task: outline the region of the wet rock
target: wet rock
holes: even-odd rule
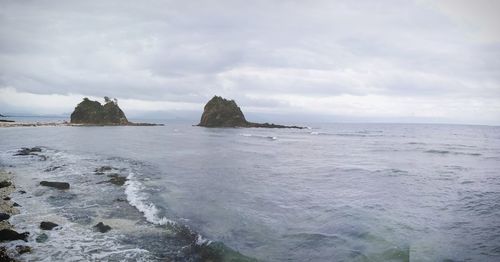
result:
[[[10,217],[10,215],[5,213],[0,213],[0,221],[8,220]]]
[[[42,181],[41,180],[40,185],[44,186],[51,187],[63,190],[69,189],[70,188],[70,184],[65,182],[56,182]]]
[[[94,226],[94,229],[102,233],[105,233],[109,231],[110,229],[111,231],[111,227],[102,223],[103,222],[100,222]]]
[[[18,193],[22,194],[26,194],[27,192],[23,190],[19,190]]]
[[[47,241],[48,239],[48,235],[44,233],[41,234],[36,237],[36,242],[39,243],[43,243]]]
[[[4,197],[3,200],[8,201],[12,199],[9,197]]]
[[[27,253],[31,252],[31,247],[29,246],[21,245],[17,245],[15,248],[18,253],[21,254]]]
[[[14,202],[13,205],[13,207],[19,207],[22,205],[20,205],[16,202]]]
[[[19,150],[16,154],[13,155],[17,156],[21,156],[34,155],[37,155],[33,153],[38,153],[42,151],[40,147],[35,147],[31,148],[23,148]]]
[[[107,181],[112,184],[120,186],[124,185],[124,184],[127,180],[127,178],[122,176],[120,176],[116,174],[110,174],[112,175],[108,175],[111,179]]]
[[[40,228],[43,230],[51,230],[56,227],[60,225],[57,224],[52,222],[44,221],[40,223]]]
[[[44,170],[44,172],[51,172],[56,170],[62,168],[62,166],[54,166],[50,167]]]
[[[5,262],[14,262],[17,261],[8,256],[7,252],[6,247],[1,246],[0,249],[0,261]]]
[[[8,187],[12,185],[13,184],[9,181],[5,180],[1,181],[0,182],[0,188]]]
[[[117,202],[126,202],[127,200],[123,198],[118,198],[114,200]]]
[[[103,167],[96,168],[94,172],[104,172],[113,170],[114,169],[110,166],[101,166]]]
[[[22,240],[26,242],[27,242],[27,237],[29,236],[29,232],[27,232],[19,233],[13,230],[9,229],[4,229],[0,230],[0,241],[7,241]]]

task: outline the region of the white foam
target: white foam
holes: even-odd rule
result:
[[[143,192],[144,186],[140,182],[135,180],[133,173],[129,173],[128,180],[125,184],[125,193],[127,197],[127,201],[133,206],[143,213],[146,220],[151,223],[159,225],[175,224],[175,222],[166,218],[167,217],[161,217],[158,215],[159,211],[157,207],[153,204],[147,202],[148,198]]]
[[[319,132],[312,132],[309,134],[314,135],[319,135]]]

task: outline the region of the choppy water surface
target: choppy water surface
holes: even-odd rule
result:
[[[0,130],[0,163],[3,168],[16,173],[15,183],[27,194],[14,193],[13,199],[21,205],[21,214],[12,218],[17,228],[31,231],[35,252],[26,259],[125,260],[197,260],[185,253],[185,244],[172,237],[164,226],[169,221],[187,226],[200,235],[199,241],[219,241],[245,255],[265,261],[438,261],[450,260],[499,261],[500,254],[500,127],[479,126],[378,124],[346,124],[312,125],[312,129],[206,129],[185,124],[160,127],[69,127],[9,128]],[[59,230],[49,232],[49,242],[37,244],[33,239],[42,232],[37,228],[41,219],[63,224]],[[94,170],[102,166],[114,167],[110,172],[130,179],[120,187],[106,182],[109,174],[96,175]],[[17,157],[13,155],[19,147],[42,146],[46,161],[42,161],[37,157]],[[69,181],[72,189],[65,193],[37,186],[40,180]],[[105,234],[93,232],[91,226],[101,221],[112,226],[113,230]]]

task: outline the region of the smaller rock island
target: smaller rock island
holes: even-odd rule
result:
[[[245,118],[244,114],[234,100],[228,100],[223,98],[219,96],[214,96],[205,106],[200,122],[197,126],[208,127],[248,127],[271,128],[294,128],[301,129],[305,127],[280,125],[265,123],[258,123],[248,122]]]
[[[92,125],[122,125],[145,126],[154,126],[160,124],[140,123],[135,123],[129,122],[123,111],[120,108],[116,99],[111,100],[109,97],[104,97],[105,103],[104,105],[97,101],[93,101],[85,97],[82,102],[79,103],[71,115],[71,124]]]

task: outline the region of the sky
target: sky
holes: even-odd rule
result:
[[[500,0],[429,0],[287,1],[283,0],[245,1],[232,0],[182,1],[100,1],[0,0],[0,114],[69,115],[83,97],[102,100],[103,96],[116,97],[120,106],[129,117],[199,117],[206,102],[215,95],[234,99],[246,114],[263,120],[283,119],[289,122],[321,121],[326,122],[420,122],[500,125],[500,15]]]

